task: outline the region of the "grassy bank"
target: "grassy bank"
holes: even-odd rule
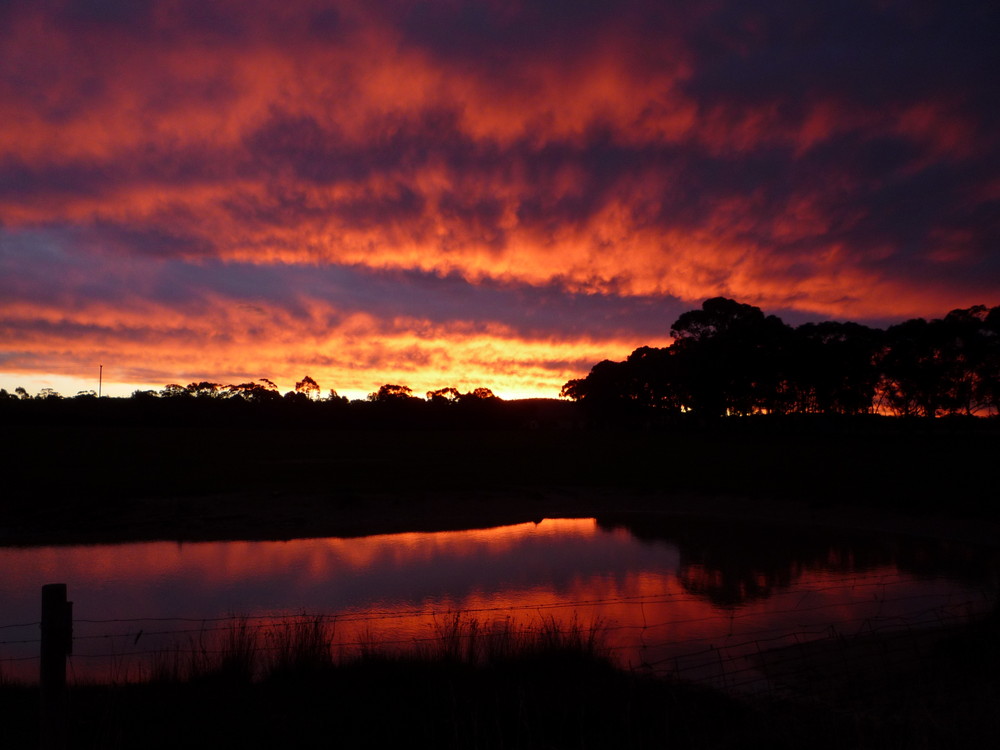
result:
[[[262,632],[239,622],[216,641],[162,652],[144,682],[73,686],[69,693],[70,748],[268,748],[279,746],[393,747],[431,742],[437,748],[743,748],[927,748],[991,746],[1000,738],[1000,722],[996,717],[998,650],[996,616],[958,627],[910,634],[886,633],[801,647],[807,669],[789,671],[784,650],[761,654],[761,668],[772,675],[777,691],[736,697],[679,681],[653,678],[616,669],[598,628],[542,626],[530,629],[461,618],[443,624],[437,637],[421,647],[400,650],[373,641],[348,653],[332,649],[331,621],[303,619]],[[0,742],[6,747],[36,747],[38,691],[24,686],[0,685],[4,719],[0,724]]]
[[[387,747],[431,741],[438,747],[610,747],[626,741],[635,746],[659,746],[665,739],[684,748],[695,737],[727,737],[710,715],[740,710],[732,699],[703,690],[636,678],[615,668],[599,627],[561,627],[551,622],[528,628],[508,621],[489,623],[458,616],[441,624],[435,638],[401,647],[374,641],[337,649],[334,620],[298,619],[262,628],[242,620],[215,637],[195,639],[153,656],[144,682],[73,686],[68,693],[71,747],[127,748],[324,746]],[[37,694],[33,688],[9,685],[0,688],[0,700],[13,711],[0,729],[6,747],[31,747],[37,743]]]

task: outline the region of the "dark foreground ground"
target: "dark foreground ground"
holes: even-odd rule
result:
[[[101,426],[20,426],[0,432],[0,544],[37,544],[168,539],[271,539],[478,527],[549,517],[585,516],[614,511],[720,512],[755,517],[802,515],[876,524],[883,515],[965,522],[978,530],[1000,519],[996,470],[1000,433],[993,423],[977,423],[974,429],[937,422],[926,425],[874,421],[801,427],[733,421],[714,428],[682,431],[512,430],[382,430]]]
[[[567,650],[502,659],[483,667],[448,659],[416,660],[371,656],[345,665],[272,676],[254,683],[222,671],[187,682],[77,687],[69,692],[68,748],[134,748],[415,747],[468,748],[859,748],[886,749],[995,747],[1000,735],[996,615],[986,620],[935,634],[871,636],[841,643],[822,642],[811,652],[811,675],[798,670],[795,684],[781,682],[782,652],[762,656],[773,663],[776,690],[761,695],[728,695],[698,686],[619,671],[598,656]],[[39,733],[36,689],[0,685],[0,745],[12,748],[37,747]],[[906,657],[881,658],[885,652]]]

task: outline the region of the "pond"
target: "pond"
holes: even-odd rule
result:
[[[179,644],[190,644],[229,624],[233,615],[247,616],[255,627],[273,626],[275,619],[321,614],[334,617],[335,640],[344,650],[375,641],[400,649],[437,638],[458,613],[486,624],[504,620],[524,627],[597,625],[621,666],[752,689],[758,677],[748,660],[754,653],[788,644],[888,628],[909,628],[950,622],[991,606],[998,583],[994,552],[955,543],[881,535],[861,536],[842,531],[675,517],[609,517],[549,520],[487,529],[270,542],[155,543],[0,549],[0,679],[34,679],[38,669],[40,587],[49,582],[66,582],[74,608],[74,643],[67,669],[71,680],[141,679],[148,672],[150,655]]]

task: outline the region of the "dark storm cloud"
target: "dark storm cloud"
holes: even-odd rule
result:
[[[688,39],[696,55],[695,74],[684,88],[706,105],[721,101],[734,106],[756,106],[762,101],[780,102],[789,116],[796,116],[795,106],[830,95],[842,102],[877,107],[939,95],[955,97],[977,114],[995,118],[998,104],[992,95],[995,85],[988,62],[1000,62],[994,39],[1000,23],[1000,11],[993,3],[886,2],[877,4],[855,0],[833,4],[805,4],[787,0],[773,0],[762,2],[716,5],[716,12],[692,29]]]

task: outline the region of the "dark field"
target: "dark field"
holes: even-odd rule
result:
[[[716,428],[680,431],[347,429],[255,427],[15,426],[0,435],[4,492],[0,544],[32,544],[153,539],[282,538],[485,526],[546,516],[583,516],[618,510],[708,511],[768,517],[802,513],[849,521],[858,512],[993,522],[999,517],[995,459],[1000,453],[1000,430],[977,419],[973,428],[939,421],[905,428],[893,419],[820,429],[735,420]]]

